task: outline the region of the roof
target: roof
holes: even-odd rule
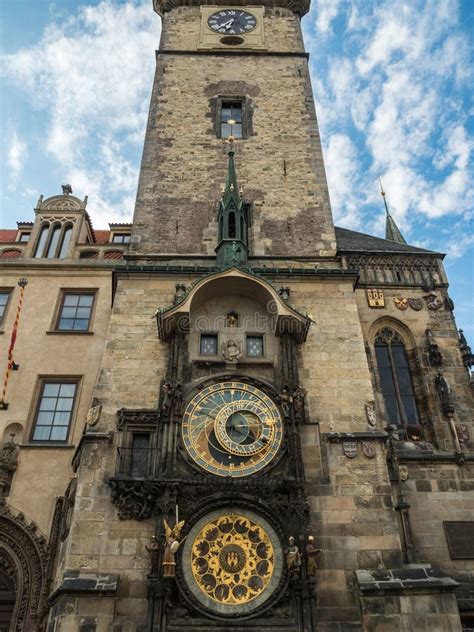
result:
[[[97,244],[101,244],[108,243],[110,234],[109,230],[94,230],[96,241]]]
[[[17,233],[17,229],[0,229],[0,243],[11,243],[15,242]]]
[[[396,242],[343,228],[339,227],[335,227],[336,239],[337,240],[338,252],[364,253],[405,254],[422,254],[444,256],[443,254],[409,245]]]

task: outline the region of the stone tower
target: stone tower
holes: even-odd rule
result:
[[[131,632],[324,632],[356,630],[420,630],[420,619],[431,629],[461,631],[456,591],[472,553],[472,544],[458,535],[469,530],[473,455],[468,452],[472,406],[467,345],[458,341],[441,255],[407,245],[392,218],[386,240],[334,228],[300,21],[310,5],[292,0],[211,5],[197,0],[154,1],[163,22],[129,249],[112,273],[113,306],[90,411],[72,461],[74,474],[55,518],[58,543],[49,601],[50,629]],[[450,499],[449,515],[434,507]],[[434,517],[428,526],[423,518],[429,511]]]

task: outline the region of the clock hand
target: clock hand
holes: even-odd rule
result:
[[[235,18],[231,19],[228,23],[226,23],[227,25],[225,26],[226,30],[229,30],[232,26],[235,21]],[[230,21],[230,25],[229,23]]]

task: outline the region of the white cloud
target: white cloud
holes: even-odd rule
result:
[[[328,183],[332,205],[335,211],[334,219],[337,224],[339,218],[336,212],[344,208],[344,225],[350,228],[356,227],[360,220],[359,210],[360,204],[354,193],[357,188],[357,155],[356,150],[349,137],[341,134],[336,134],[329,137],[329,141],[324,153],[328,177]]]
[[[104,225],[110,218],[105,212],[121,216],[136,191],[138,173],[136,165],[130,163],[129,154],[142,145],[155,64],[154,51],[158,45],[161,23],[147,1],[120,3],[110,0],[105,0],[94,6],[80,6],[76,15],[66,17],[63,12],[50,24],[37,44],[3,57],[3,73],[27,93],[35,107],[45,111],[49,120],[42,143],[44,148],[58,163],[70,180],[76,193],[92,197],[97,188],[94,183],[100,183],[100,199],[95,206],[98,210],[94,220],[97,225]]]
[[[341,3],[341,0],[317,0],[316,4],[316,13],[317,17],[316,22],[316,27],[320,34],[325,35],[331,31],[331,22],[337,17]]]
[[[21,138],[20,139],[15,129],[11,135],[11,137],[7,157],[8,165],[10,169],[10,177],[8,187],[10,191],[16,190],[17,183],[22,171],[27,148],[26,143]]]

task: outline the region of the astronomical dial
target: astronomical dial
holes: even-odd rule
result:
[[[238,9],[225,9],[211,15],[208,20],[208,26],[213,30],[222,34],[243,34],[252,31],[256,26],[256,20],[255,16],[245,11]]]
[[[200,392],[190,401],[183,416],[182,433],[183,442],[188,453],[196,463],[209,472],[221,476],[243,477],[252,474],[262,469],[272,461],[281,446],[283,431],[282,419],[276,406],[270,398],[259,389],[241,382],[222,382],[208,387]]]

